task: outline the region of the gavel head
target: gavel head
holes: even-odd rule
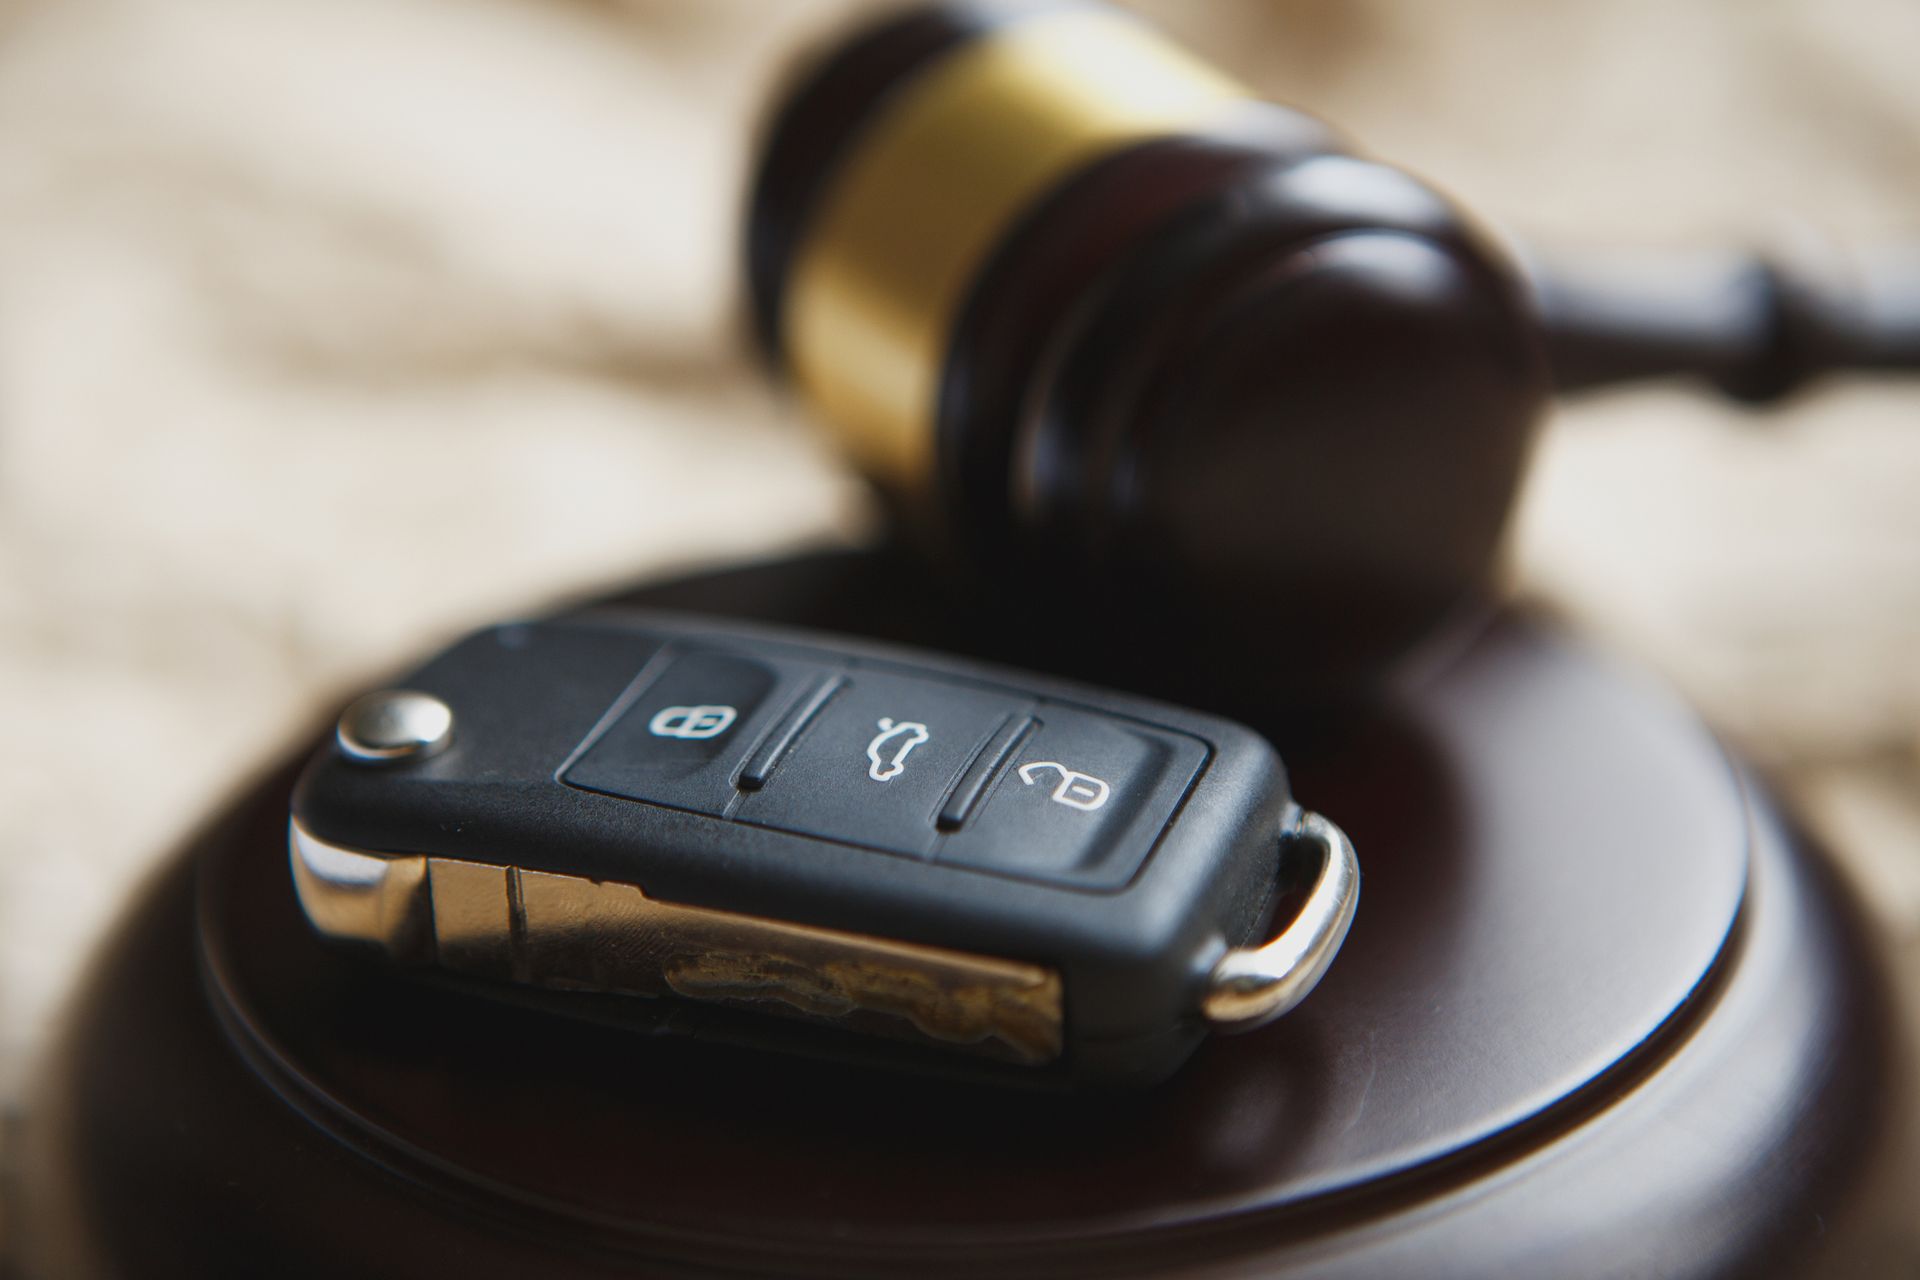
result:
[[[1123,15],[1097,6],[928,9],[893,17],[834,48],[790,90],[771,117],[749,200],[747,264],[757,332],[771,360],[901,516],[985,580],[1067,615],[1141,629],[1141,644],[1283,688],[1324,688],[1375,672],[1453,614],[1488,597],[1512,501],[1549,386],[1524,288],[1502,253],[1438,194],[1400,171],[1354,155],[1319,121],[1260,100]]]

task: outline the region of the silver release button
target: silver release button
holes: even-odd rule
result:
[[[365,695],[347,707],[338,721],[336,736],[340,750],[353,761],[374,764],[425,758],[444,748],[452,740],[453,714],[447,704],[432,695],[410,690],[386,690]]]

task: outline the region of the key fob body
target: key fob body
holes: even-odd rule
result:
[[[1295,805],[1278,755],[1253,731],[1217,717],[991,666],[858,641],[673,614],[611,611],[489,629],[452,646],[390,690],[356,702],[295,788],[290,841],[294,883],[309,921],[325,935],[526,1003],[755,1044],[1048,1081],[1144,1084],[1169,1075],[1209,1031],[1265,1022],[1306,994],[1337,950],[1358,899],[1358,867],[1338,830]],[[1304,905],[1268,940],[1275,903],[1304,886]]]

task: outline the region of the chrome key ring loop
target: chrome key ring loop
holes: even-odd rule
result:
[[[1230,949],[1211,971],[1201,1003],[1201,1015],[1215,1031],[1238,1032],[1260,1027],[1292,1009],[1315,988],[1341,947],[1355,914],[1360,893],[1360,871],[1353,845],[1341,829],[1317,813],[1305,812],[1282,840],[1282,849],[1299,839],[1320,845],[1324,855],[1322,865],[1304,906],[1284,930],[1261,947]]]

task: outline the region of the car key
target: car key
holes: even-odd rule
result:
[[[889,1042],[954,1052],[888,1051],[875,1059],[925,1066],[974,1059],[990,1072],[1076,1083],[1145,1084],[1173,1072],[1207,1033],[1257,1027],[1291,1008],[1318,982],[1343,940],[1357,904],[1360,871],[1339,829],[1294,803],[1278,755],[1253,731],[1217,717],[973,662],[859,641],[667,613],[610,611],[488,629],[457,644],[390,689],[355,701],[295,787],[290,834],[293,885],[318,932],[519,1000],[580,1013],[580,992],[614,993],[642,1025],[859,1058]],[[1304,902],[1275,937],[1265,937],[1277,901],[1304,884]],[[793,1019],[837,1030],[792,1034]]]

